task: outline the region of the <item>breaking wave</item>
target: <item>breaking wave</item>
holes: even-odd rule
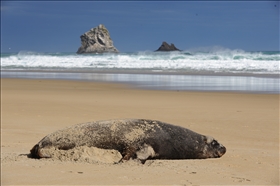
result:
[[[205,71],[231,73],[248,73],[279,74],[280,52],[248,52],[241,50],[233,50],[216,47],[212,48],[200,48],[177,52],[158,52],[146,51],[131,53],[107,54],[87,54],[79,55],[75,53],[40,53],[28,51],[22,51],[18,53],[1,53],[1,70],[56,70],[73,69],[77,70],[82,69],[91,70],[101,69],[116,70],[120,69],[123,70],[127,69],[134,70],[152,70],[180,72],[192,72]]]

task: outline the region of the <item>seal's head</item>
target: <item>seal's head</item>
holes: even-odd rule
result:
[[[222,156],[226,153],[226,148],[221,144],[216,141],[213,137],[209,136],[205,136],[203,137],[204,139],[205,145],[203,149],[202,157],[200,158],[218,158]]]
[[[37,143],[30,151],[30,157],[33,158],[39,159],[40,158],[39,151],[39,146]]]

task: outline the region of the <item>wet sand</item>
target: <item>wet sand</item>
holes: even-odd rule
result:
[[[279,75],[273,74],[245,74],[225,73],[195,72],[191,73],[155,71],[127,71],[117,70],[113,71],[104,70],[104,72],[95,70],[91,71],[78,70],[60,71],[32,71],[21,70],[17,71],[2,71],[1,76],[3,78],[37,79],[55,79],[77,81],[85,81],[104,82],[128,84],[136,88],[142,89],[159,90],[169,90],[192,91],[214,91],[251,93],[272,94],[279,93]]]
[[[158,184],[167,185],[279,185],[279,94],[262,94],[211,92],[199,92],[151,90],[139,90],[123,84],[61,80],[15,79],[1,79],[1,185],[98,185],[102,184],[111,185],[154,185]],[[227,148],[227,153],[219,159],[191,160],[149,160],[143,165],[133,161],[117,164],[98,162],[74,161],[66,161],[55,159],[43,159],[37,160],[28,158],[27,155],[32,147],[47,134],[70,125],[91,121],[114,119],[121,119],[123,118],[141,118],[158,120],[186,127],[199,133],[213,136]]]

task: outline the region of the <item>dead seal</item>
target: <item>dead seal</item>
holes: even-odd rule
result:
[[[188,129],[170,124],[154,120],[138,119],[126,119],[122,120],[114,120],[91,122],[74,125],[52,133],[46,136],[40,141],[30,150],[32,158],[50,158],[51,156],[44,153],[43,149],[53,148],[61,150],[66,150],[82,146],[95,147],[105,149],[113,149],[119,151],[123,156],[122,160],[137,159],[144,163],[148,159],[195,159],[218,158],[225,154],[226,148],[220,144],[213,138],[209,136],[202,135]]]

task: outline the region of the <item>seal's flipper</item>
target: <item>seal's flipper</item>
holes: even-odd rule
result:
[[[122,157],[121,161],[124,160],[129,160],[131,158],[135,158],[136,156],[136,148],[132,147],[128,147],[123,153],[120,153],[123,155],[123,159]]]

